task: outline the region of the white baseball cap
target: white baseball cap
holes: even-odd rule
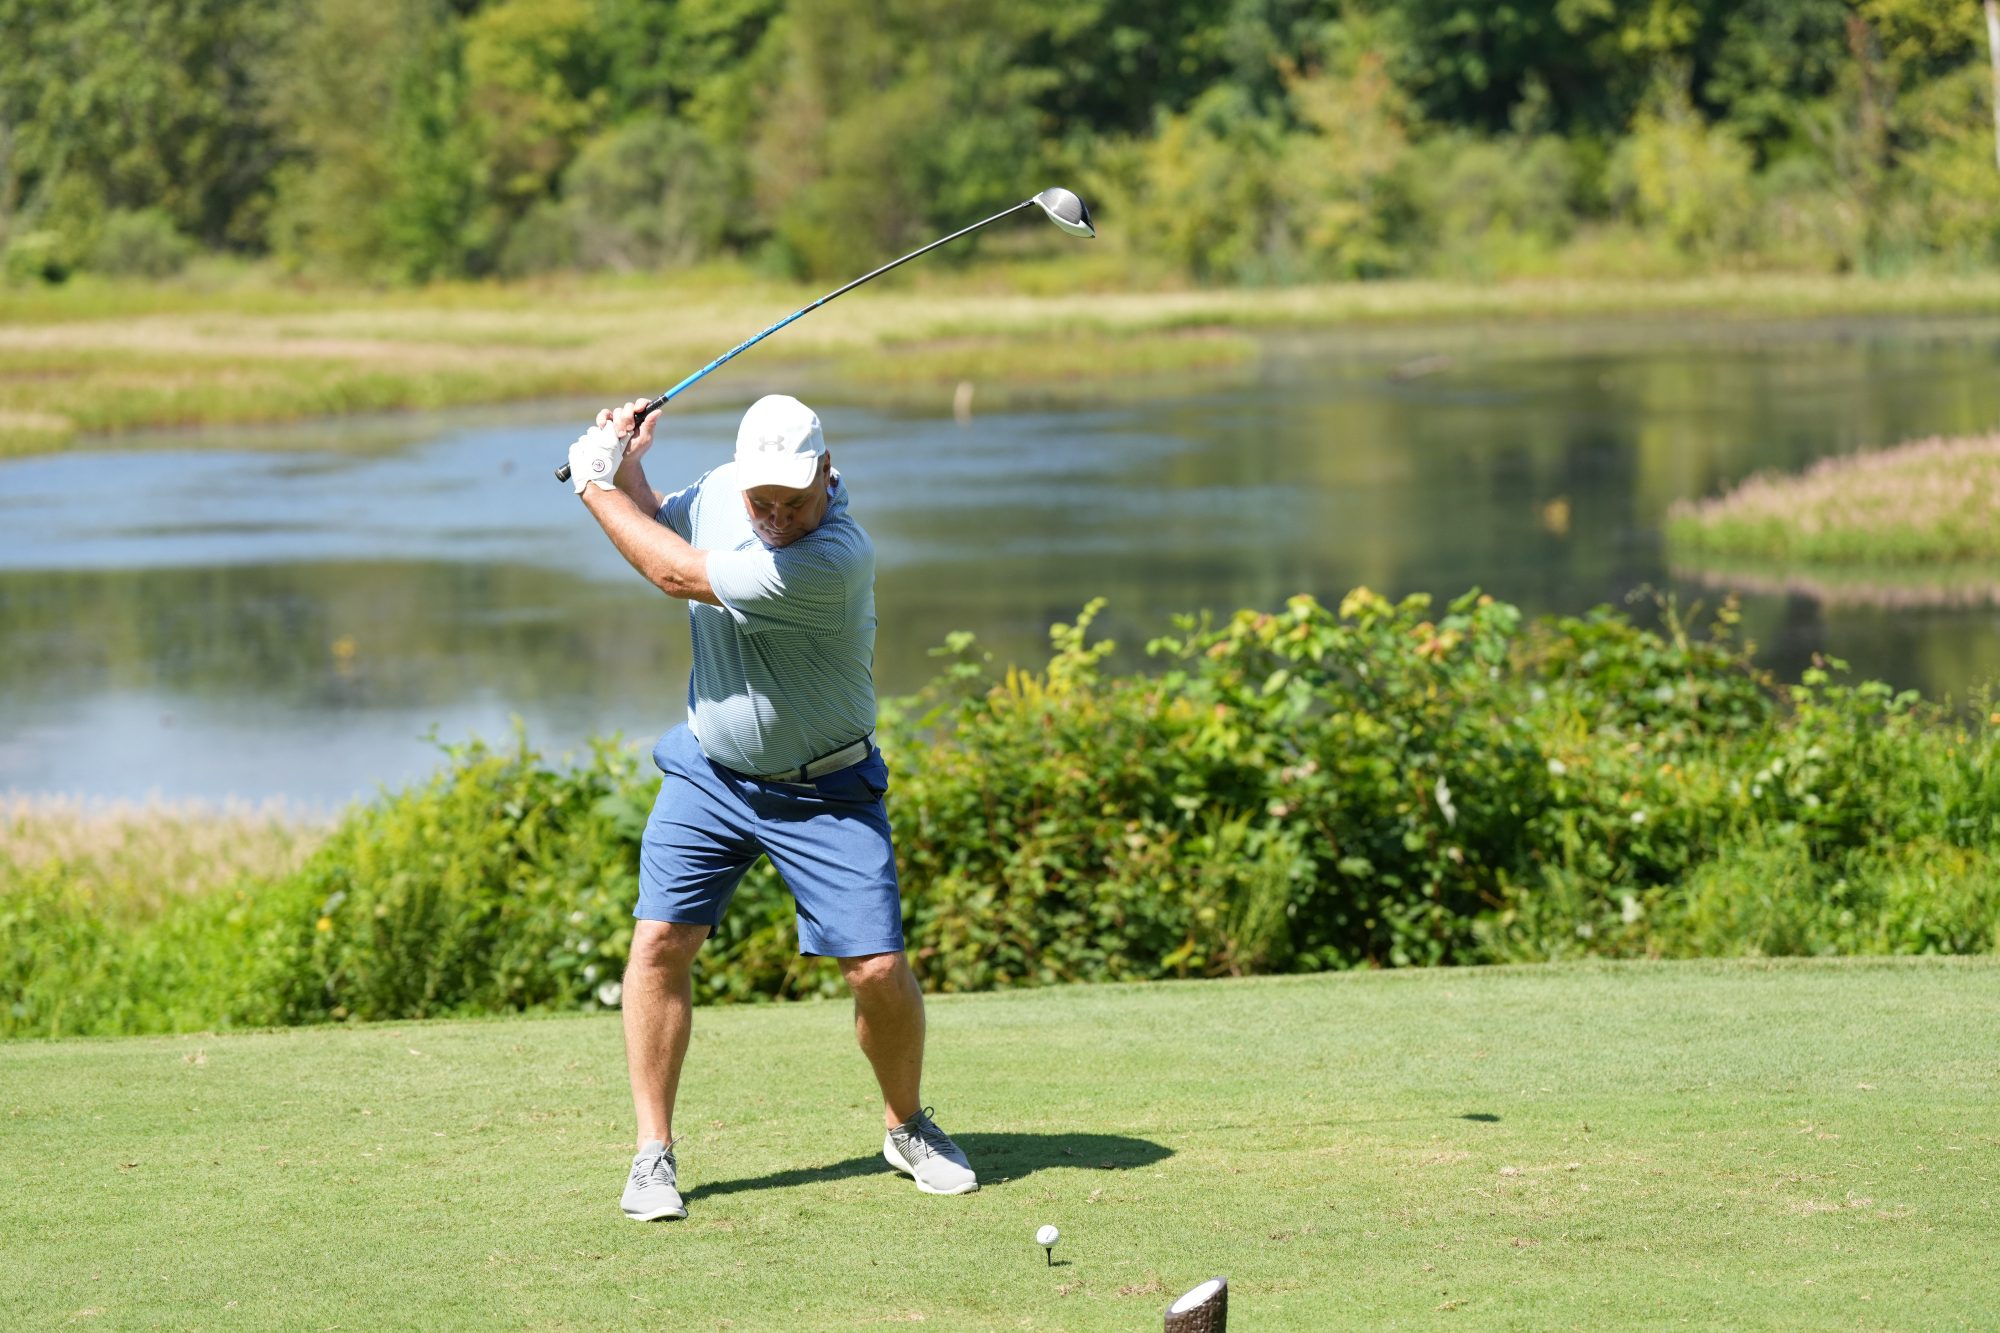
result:
[[[738,485],[745,490],[765,485],[804,490],[813,480],[826,448],[818,415],[797,399],[786,395],[768,395],[756,401],[744,414],[737,437],[735,455]]]

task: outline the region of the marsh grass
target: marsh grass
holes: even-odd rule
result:
[[[841,356],[826,378],[867,386],[933,386],[963,383],[1029,386],[1076,380],[1100,381],[1106,377],[1143,377],[1241,368],[1256,359],[1257,345],[1250,336],[1234,330],[1190,329],[1124,335],[1108,339],[1076,334],[1027,340],[991,335],[957,336]]]
[[[105,802],[13,793],[0,796],[0,882],[20,883],[37,878],[58,880],[66,891],[87,896],[101,915],[129,924],[155,918],[175,901],[204,896],[240,880],[270,882],[295,872],[332,828],[332,815],[285,802]]]
[[[739,268],[720,267],[671,276],[448,284],[418,289],[324,288],[234,269],[160,285],[85,279],[60,288],[0,289],[0,455],[50,452],[77,438],[163,426],[290,420],[348,412],[656,391],[825,292],[771,281]],[[973,380],[992,394],[1185,371],[1224,372],[1255,360],[1254,332],[1412,325],[1444,320],[1547,321],[1603,316],[1818,317],[1842,314],[1990,314],[2000,309],[2000,273],[1948,278],[1717,277],[1678,281],[1397,282],[1248,290],[1138,289],[1114,267],[1080,259],[1074,267],[998,264],[899,277],[789,329],[783,345],[753,353],[817,383],[848,380],[895,395]]]
[[[1668,535],[1678,552],[1833,567],[1832,581],[1853,583],[1857,566],[1906,571],[1919,567],[1960,566],[1951,582],[1966,587],[1965,564],[1988,565],[1987,590],[2000,575],[2000,434],[1982,436],[1918,440],[1882,450],[1821,460],[1797,475],[1759,474],[1720,497],[1698,502],[1678,502],[1669,513]]]

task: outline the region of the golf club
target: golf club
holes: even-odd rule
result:
[[[1069,234],[1088,238],[1096,236],[1087,209],[1077,194],[1054,186],[1014,206],[928,244],[855,279],[766,328],[643,405],[634,415],[633,429],[684,390],[742,352],[815,309],[857,287],[928,252],[1029,207],[1038,207],[1061,229]],[[572,472],[566,462],[554,473],[559,481],[568,481]]]

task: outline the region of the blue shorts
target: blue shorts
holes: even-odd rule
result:
[[[643,837],[636,919],[717,926],[740,880],[760,855],[768,855],[796,902],[800,953],[843,958],[899,951],[904,947],[899,893],[890,828],[882,799],[889,782],[881,751],[872,749],[867,759],[809,783],[789,784],[759,780],[712,763],[685,724],[674,727],[656,743],[652,758],[664,777]]]

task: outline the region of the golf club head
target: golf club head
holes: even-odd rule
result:
[[[1086,206],[1076,194],[1059,187],[1052,187],[1039,193],[1033,200],[1059,228],[1072,235],[1094,238],[1095,234]]]

